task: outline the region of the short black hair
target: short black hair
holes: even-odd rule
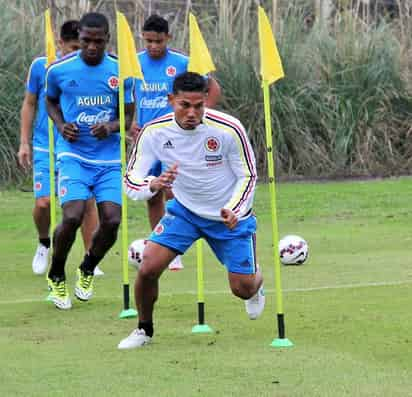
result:
[[[65,22],[61,25],[60,32],[60,39],[66,42],[74,40],[78,40],[79,36],[79,21],[77,20],[69,20]]]
[[[152,15],[148,17],[144,23],[143,28],[143,32],[153,31],[159,33],[163,33],[168,34],[169,32],[169,25],[167,20],[160,16],[156,14],[152,14]]]
[[[103,29],[105,33],[109,33],[109,24],[108,20],[106,16],[100,13],[94,12],[89,12],[91,13],[84,14],[80,20],[79,25],[79,29],[80,31],[83,27],[96,28],[103,28]]]
[[[173,83],[173,93],[175,96],[179,92],[199,92],[206,93],[208,90],[207,82],[205,78],[201,75],[197,73],[191,72],[184,72],[184,73],[177,75]]]

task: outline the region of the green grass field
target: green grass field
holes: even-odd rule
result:
[[[166,272],[161,281],[161,295],[155,311],[156,336],[153,343],[140,350],[118,352],[117,343],[135,327],[135,319],[119,320],[118,315],[122,308],[121,266],[118,243],[101,264],[107,275],[96,280],[94,299],[86,304],[75,300],[72,311],[62,312],[46,301],[45,279],[32,275],[31,262],[36,243],[34,227],[31,220],[32,194],[13,191],[0,193],[1,202],[0,245],[2,254],[0,280],[0,396],[214,396],[334,396],[412,396],[412,266],[412,213],[411,209],[412,179],[405,178],[395,180],[314,184],[279,184],[278,189],[278,212],[280,235],[292,233],[302,235],[310,245],[310,258],[303,267],[282,267],[282,277],[287,337],[294,342],[294,348],[276,349],[269,344],[277,336],[269,197],[266,186],[259,186],[255,206],[259,222],[258,241],[259,261],[263,270],[268,299],[264,314],[256,322],[247,319],[243,303],[230,294],[225,272],[207,249],[205,256],[206,319],[216,332],[210,335],[191,335],[191,329],[197,320],[195,249],[184,256],[185,270],[177,273]],[[143,238],[149,230],[142,203],[129,206],[129,239]],[[83,256],[79,238],[68,261],[67,274],[73,291],[75,270]]]

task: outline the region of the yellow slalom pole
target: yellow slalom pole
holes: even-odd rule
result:
[[[198,297],[198,302],[203,302],[204,304],[204,273],[203,271],[204,267],[203,248],[203,244],[201,239],[200,239],[196,242],[197,264],[197,275]]]
[[[54,125],[52,120],[48,116],[48,126],[49,148],[49,179],[50,189],[49,193],[50,203],[50,232],[51,240],[53,243],[53,237],[54,231],[56,227],[56,197],[55,180],[55,176],[54,139]],[[47,301],[51,301],[50,292],[46,298]],[[48,277],[48,270],[46,273],[46,281]],[[53,250],[55,248],[52,246]]]
[[[54,128],[53,122],[48,116],[48,122],[49,154],[49,180],[50,220],[50,227],[49,227],[51,239],[53,242],[53,234],[56,227],[56,199],[55,176],[55,171]],[[54,42],[51,18],[50,9],[46,9],[44,18],[45,46],[45,51],[47,59],[45,67],[47,68],[56,58],[56,54]],[[46,299],[48,302],[50,299],[50,293]],[[46,280],[48,276],[48,272],[46,272]]]
[[[198,303],[197,301],[198,309],[198,324],[192,328],[192,333],[210,333],[214,331],[205,323],[205,310],[204,287],[204,265],[203,246],[203,242],[200,238],[196,243],[197,269],[197,281]]]
[[[123,188],[123,177],[126,172],[126,142],[125,119],[124,87],[124,80],[119,77],[119,111],[120,133],[121,161],[121,187],[122,193],[121,220],[121,254],[122,268],[123,290],[123,303],[124,307],[118,318],[125,318],[136,317],[137,313],[134,309],[130,308],[129,268],[128,267],[128,223],[127,216],[128,214],[127,197]]]
[[[272,346],[277,347],[286,347],[294,345],[285,336],[285,327],[283,305],[281,279],[281,271],[279,254],[278,249],[278,243],[279,239],[277,215],[276,200],[275,169],[273,155],[274,152],[273,147],[272,133],[269,84],[268,81],[263,81],[262,85],[263,91],[265,120],[266,142],[267,149],[268,171],[271,208],[272,230],[274,264],[275,276],[276,300],[277,309],[278,337],[272,341]]]
[[[55,230],[56,224],[56,199],[55,176],[55,158],[54,153],[55,155],[54,144],[54,125],[52,120],[48,117],[48,126],[49,148],[49,169],[50,191],[50,224],[51,236]]]

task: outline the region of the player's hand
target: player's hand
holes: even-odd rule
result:
[[[238,222],[238,218],[237,217],[232,210],[228,209],[222,208],[220,212],[224,224],[230,229],[234,229],[236,226]]]
[[[26,143],[21,143],[19,148],[18,155],[18,161],[20,166],[26,171],[31,167],[31,149],[30,144]]]
[[[73,123],[65,123],[60,131],[64,139],[65,139],[70,142],[73,142],[77,140],[79,129],[77,125]]]
[[[98,123],[100,124],[95,124],[90,127],[90,131],[93,136],[100,140],[107,138],[111,133],[112,131],[110,125],[107,123]]]
[[[177,173],[178,164],[176,163],[175,163],[158,177],[151,180],[150,185],[150,189],[152,192],[159,191],[165,191],[167,195],[171,191],[174,180],[176,179]]]

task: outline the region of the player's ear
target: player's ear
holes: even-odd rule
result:
[[[171,93],[170,93],[167,95],[169,104],[173,107],[174,105],[175,96]]]

